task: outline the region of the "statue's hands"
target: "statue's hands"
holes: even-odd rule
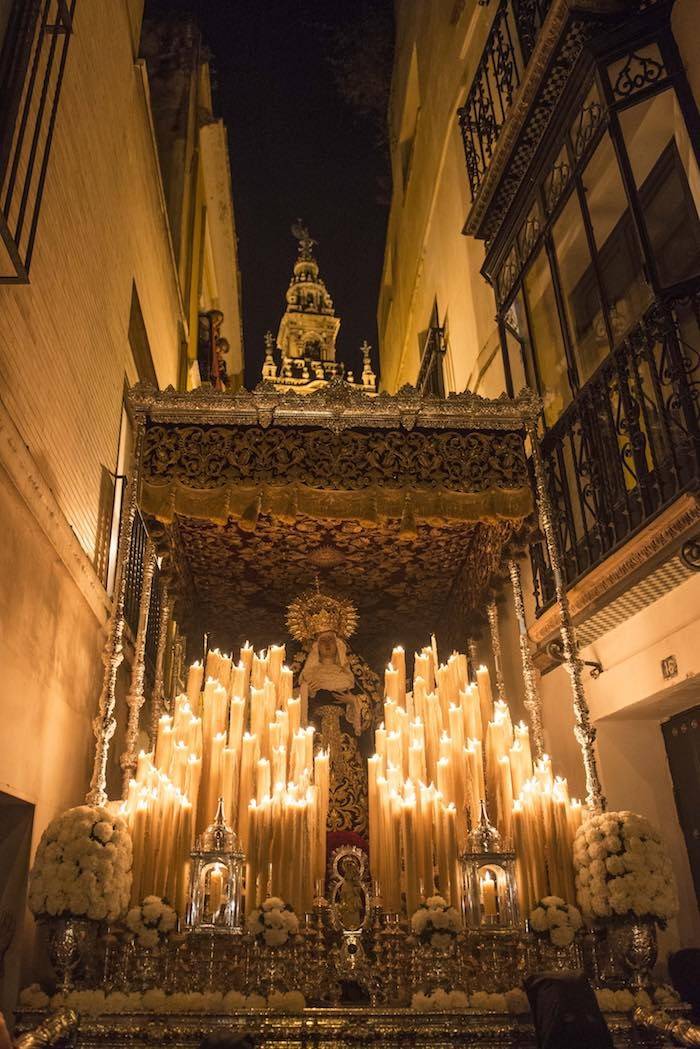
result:
[[[361,725],[361,697],[351,692],[344,692],[342,693],[334,693],[334,696],[339,703],[344,703],[346,708],[346,719],[353,727],[354,731],[357,736],[361,735],[362,730]]]

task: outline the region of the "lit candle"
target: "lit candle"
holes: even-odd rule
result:
[[[245,705],[245,700],[235,693],[230,702],[230,717],[228,737],[228,746],[239,749],[241,744],[244,727]]]
[[[221,906],[223,898],[223,887],[224,883],[222,867],[217,864],[211,870],[209,876],[209,910],[213,919],[215,919]]]
[[[202,687],[204,673],[204,669],[201,661],[197,661],[190,666],[188,673],[186,692],[190,706],[193,711],[197,711],[199,706],[199,698]]]
[[[399,693],[399,672],[395,667],[390,664],[385,669],[384,685],[385,683],[385,697],[393,701],[398,704],[400,698]]]
[[[484,729],[493,718],[493,699],[489,671],[485,665],[482,665],[477,668],[476,673],[481,715],[481,722]]]
[[[287,701],[287,708],[289,727],[288,731],[289,737],[293,739],[300,727],[301,723],[300,715],[301,711],[301,700],[298,698],[292,698]]]
[[[248,853],[248,826],[249,806],[254,794],[254,774],[256,760],[257,740],[255,736],[248,733],[244,733],[242,744],[239,783],[239,799],[238,810],[239,816],[238,833],[244,852]]]
[[[488,870],[482,878],[480,883],[481,893],[481,901],[483,914],[486,919],[491,919],[496,917],[498,912],[497,906],[496,883]]]
[[[459,698],[463,715],[465,740],[467,738],[483,739],[479,691],[476,685],[468,684],[464,690],[460,691]]]
[[[256,797],[258,805],[262,804],[263,798],[270,794],[271,779],[270,774],[270,761],[266,758],[262,758],[258,760],[256,767]]]

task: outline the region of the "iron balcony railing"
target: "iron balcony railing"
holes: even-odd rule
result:
[[[125,568],[126,574],[124,608],[124,616],[132,637],[135,641],[138,628],[141,595],[143,586],[145,552],[147,541],[147,531],[141,515],[137,511],[133,524],[128,557]],[[146,670],[152,675],[156,656],[160,614],[160,583],[158,566],[156,564],[151,590],[145,647]]]
[[[464,145],[467,172],[472,200],[476,197],[490,164],[501,129],[506,121],[515,93],[521,82],[552,0],[500,0],[475,76],[463,106],[459,111],[459,119]]]
[[[557,514],[565,583],[569,586],[599,563],[684,492],[695,488],[700,480],[700,281],[684,296],[656,302],[589,380],[541,442],[548,478],[550,497]],[[537,614],[541,613],[554,599],[554,579],[543,542],[530,546]]]
[[[10,9],[0,55],[0,283],[24,283],[28,280],[48,166],[76,4],[76,0],[15,0]]]

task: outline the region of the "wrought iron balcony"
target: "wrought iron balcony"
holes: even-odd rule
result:
[[[9,4],[8,23],[0,51],[0,283],[24,283],[28,280],[48,166],[76,4],[76,0],[17,0]]]
[[[464,105],[458,112],[464,145],[467,171],[472,199],[476,197],[491,160],[501,129],[506,121],[515,93],[521,82],[552,0],[500,0],[476,73]]]
[[[569,586],[605,559],[684,492],[696,488],[700,480],[700,281],[696,281],[691,292],[683,297],[656,302],[594,374],[543,439],[542,448],[549,476],[550,497],[558,514],[565,583]],[[537,614],[541,613],[554,599],[554,580],[543,542],[530,547]]]

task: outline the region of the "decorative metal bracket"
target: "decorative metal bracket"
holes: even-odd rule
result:
[[[554,638],[546,646],[546,652],[556,663],[564,665],[568,662],[564,652],[564,646],[560,639]],[[592,660],[580,660],[583,666],[587,666],[591,668],[590,675],[593,679],[597,679],[604,671],[602,664],[598,661]]]
[[[696,572],[700,571],[700,535],[696,535],[683,543],[679,552],[679,556],[682,563],[692,571]]]

